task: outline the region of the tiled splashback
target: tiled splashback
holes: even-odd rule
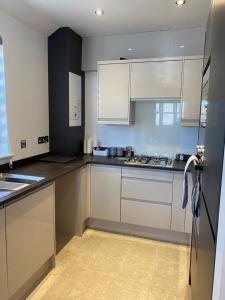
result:
[[[189,127],[181,127],[179,123],[180,113],[180,102],[176,101],[153,101],[140,101],[136,102],[135,120],[135,124],[130,126],[121,126],[97,125],[96,135],[96,139],[99,139],[104,146],[133,146],[134,150],[136,154],[146,154],[150,155],[159,154],[165,154],[169,156],[173,156],[177,153],[185,153],[192,154],[196,152],[195,149],[197,143],[198,133],[198,129]]]

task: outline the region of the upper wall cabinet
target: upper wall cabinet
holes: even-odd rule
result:
[[[98,69],[98,108],[98,124],[128,124],[132,121],[130,103],[130,63],[112,63],[110,64],[99,64]]]
[[[181,126],[198,126],[199,119],[202,79],[203,58],[198,57],[183,57],[167,60],[137,60],[115,61],[99,62],[98,67],[98,124],[109,124],[128,125],[134,122],[134,109],[135,101],[142,100],[176,100],[181,101],[182,106],[181,117]]]
[[[182,103],[181,124],[184,126],[198,126],[199,122],[200,108],[201,90],[202,82],[203,59],[193,59],[191,60],[184,60],[183,77],[182,99]]]
[[[156,99],[158,100],[163,99],[180,99],[181,95],[182,68],[182,61],[153,61],[149,62],[139,62],[131,64],[131,99]]]

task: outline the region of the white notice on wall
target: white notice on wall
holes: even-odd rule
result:
[[[81,76],[78,75],[73,73],[69,72],[69,127],[80,126],[81,126]]]

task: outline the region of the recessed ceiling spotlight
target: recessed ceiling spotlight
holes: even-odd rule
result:
[[[177,0],[176,3],[176,5],[181,6],[185,4],[187,2],[184,0]]]
[[[105,12],[101,9],[97,9],[96,8],[95,13],[97,16],[102,16],[104,13]]]
[[[186,47],[183,45],[178,46],[181,48],[182,48]]]
[[[132,51],[133,49],[132,48],[128,48],[128,51]]]

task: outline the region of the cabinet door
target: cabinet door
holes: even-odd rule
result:
[[[181,95],[182,66],[182,61],[163,61],[157,62],[132,63],[131,68],[131,98],[136,99],[142,99],[147,98],[152,99],[169,98],[171,99],[176,98],[180,99]]]
[[[6,300],[8,299],[7,282],[7,273],[6,254],[6,243],[5,224],[5,209],[1,208],[3,209],[0,209],[0,299],[2,300]]]
[[[182,109],[181,124],[189,126],[199,126],[200,109],[201,91],[202,82],[203,60],[201,59],[197,59],[195,60],[185,60],[184,63],[183,80],[182,103]]]
[[[125,123],[129,122],[130,106],[130,84],[129,80],[130,76],[130,69],[129,64],[108,64],[104,65],[99,65],[98,72],[99,79],[98,110],[98,121],[101,123],[121,123]]]
[[[120,200],[121,178],[121,167],[108,167],[95,165],[91,167],[91,217],[101,219],[120,222]]]
[[[9,297],[13,296],[35,273],[41,267],[46,263],[49,258],[54,255],[54,235],[55,231],[54,226],[54,187],[51,185],[35,193],[30,195],[7,207],[6,208],[6,225],[7,247],[8,282],[9,293]]]

